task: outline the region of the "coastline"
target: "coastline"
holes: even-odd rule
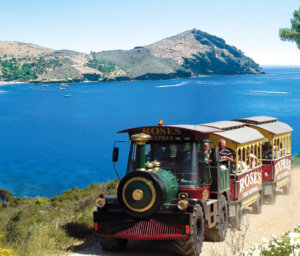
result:
[[[24,82],[16,81],[0,81],[0,86],[3,86],[17,84],[63,84],[84,83],[97,83],[118,82],[123,82],[144,81],[160,81],[158,80],[164,81],[168,81],[183,79],[188,79],[203,78],[210,77],[231,76],[248,76],[263,75],[267,73],[263,72],[262,73],[252,74],[207,74],[195,75],[188,77],[177,77],[171,78],[151,79],[130,79],[129,77],[125,77],[120,79],[104,79],[95,81],[89,80],[79,80],[81,79],[62,81],[54,81],[56,80],[50,81],[28,81]]]
[[[15,84],[24,84],[27,82],[23,82],[11,81],[0,81],[0,86],[3,86]]]

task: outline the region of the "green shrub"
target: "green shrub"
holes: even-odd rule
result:
[[[115,70],[116,68],[115,64],[107,62],[107,61],[95,58],[92,58],[94,59],[88,61],[87,66],[98,70],[103,73],[110,73],[110,72]]]
[[[5,203],[0,203],[0,234],[4,234],[0,242],[0,248],[12,248],[19,256],[48,255],[57,251],[69,248],[76,243],[89,239],[94,239],[93,224],[93,211],[95,208],[95,202],[100,193],[107,194],[115,194],[118,183],[118,179],[104,184],[93,184],[84,189],[80,190],[76,187],[64,192],[60,195],[49,199],[40,197],[34,198],[14,198]]]
[[[0,198],[2,202],[3,204],[3,202],[7,202],[13,199],[14,198],[13,194],[9,191],[5,189],[0,189]]]

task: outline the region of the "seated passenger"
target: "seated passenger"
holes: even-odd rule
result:
[[[279,158],[280,156],[279,146],[277,145],[275,146],[274,147],[274,158]]]
[[[270,159],[272,159],[272,145],[269,145],[268,151],[267,152],[265,156],[265,158]]]
[[[279,152],[280,150],[280,155],[285,156],[286,152],[285,148],[283,147],[282,143],[280,143],[280,147]]]
[[[210,154],[211,154],[211,150],[209,148],[209,143],[205,142],[207,143],[204,143],[204,160],[207,164],[209,162]]]
[[[219,147],[219,154],[220,160],[228,160],[226,161],[220,162],[220,166],[221,170],[227,169],[228,167],[228,161],[232,162],[233,164],[235,161],[232,155],[232,154],[229,149],[226,148],[226,143],[224,139],[220,139],[218,143]]]
[[[248,171],[248,165],[243,161],[239,161],[238,164],[238,171],[239,173],[243,173]]]
[[[247,158],[249,159],[250,156],[250,161],[251,165],[249,165],[249,167],[250,169],[255,168],[257,161],[257,157],[253,154],[250,152],[249,148],[247,148]]]
[[[262,157],[266,159],[267,158],[268,158],[269,149],[270,147],[270,143],[269,142],[265,142],[264,146],[263,144],[262,153]]]

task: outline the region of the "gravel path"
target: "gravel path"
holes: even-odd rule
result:
[[[293,170],[292,177],[292,190],[290,196],[283,195],[278,191],[277,201],[275,205],[268,205],[264,204],[262,214],[258,215],[252,214],[250,212],[246,215],[244,228],[240,231],[228,231],[225,242],[209,242],[205,241],[203,247],[201,255],[221,256],[228,255],[232,255],[233,242],[240,238],[245,241],[244,250],[249,248],[255,243],[261,243],[263,237],[272,238],[272,235],[279,235],[283,232],[293,229],[298,224],[300,224],[300,185],[300,168]],[[177,255],[172,250],[172,244],[168,241],[129,241],[127,252],[115,253],[103,252],[99,244],[85,249],[77,253],[68,254],[68,256],[81,256],[88,255],[93,256],[100,255],[104,256],[119,255],[136,256],[140,255],[147,256],[168,256],[173,256]]]

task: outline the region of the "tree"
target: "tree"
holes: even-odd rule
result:
[[[90,54],[91,55],[93,60],[96,60],[97,59],[96,52],[91,51]]]
[[[14,198],[13,194],[9,191],[5,189],[0,189],[0,198],[2,202],[2,203],[7,202]]]
[[[297,45],[297,46],[300,50],[300,7],[299,10],[294,11],[294,15],[293,13],[294,18],[292,19],[291,20],[291,28],[289,29],[286,28],[282,29],[279,30],[279,33],[281,40],[286,41],[295,41]]]

